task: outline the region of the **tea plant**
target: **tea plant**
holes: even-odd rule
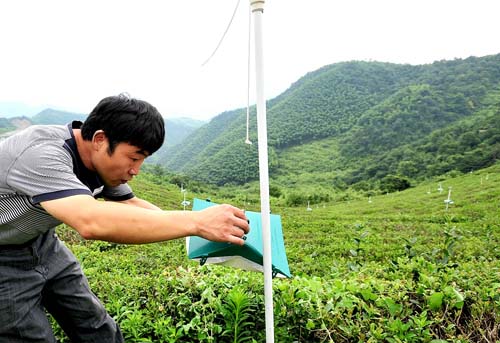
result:
[[[255,325],[252,320],[252,307],[253,309],[252,301],[253,299],[242,290],[235,288],[229,293],[227,299],[221,307],[221,311],[225,321],[226,330],[221,335],[231,337],[231,343],[241,343],[248,342],[253,340],[252,329]]]
[[[362,264],[362,255],[364,250],[362,244],[367,236],[369,232],[363,230],[365,225],[359,223],[355,225],[355,229],[357,233],[356,237],[352,238],[355,244],[355,248],[349,250],[351,260],[348,264],[349,268],[354,271],[357,271]]]
[[[455,259],[456,247],[458,242],[463,239],[463,236],[461,235],[459,229],[458,231],[454,225],[451,229],[444,229],[443,233],[445,237],[443,245],[440,247],[433,249],[432,253],[432,257],[437,264],[443,265],[447,265]]]
[[[405,242],[404,248],[405,250],[406,256],[411,259],[416,256],[416,253],[413,248],[417,242],[417,238],[415,237],[414,237],[407,239],[408,238],[403,238],[403,239]]]

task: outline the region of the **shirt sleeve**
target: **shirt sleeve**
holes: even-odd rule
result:
[[[22,151],[8,171],[7,180],[9,186],[18,193],[27,195],[32,198],[33,203],[56,199],[79,194],[86,194],[92,196],[92,192],[77,177],[73,171],[73,163],[70,155],[64,148],[49,141],[45,144],[41,143],[33,145]]]
[[[127,184],[123,184],[116,187],[104,187],[101,196],[104,198],[108,200],[115,201],[122,201],[130,199],[134,197],[133,191],[132,191],[131,187]]]

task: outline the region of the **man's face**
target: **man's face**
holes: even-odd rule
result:
[[[119,143],[115,148],[111,156],[109,153],[109,144],[107,138],[96,152],[93,158],[93,164],[100,177],[106,186],[114,187],[127,182],[131,180],[134,176],[138,174],[141,166],[147,156],[147,154],[138,147],[125,143]]]

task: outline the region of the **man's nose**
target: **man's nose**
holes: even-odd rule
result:
[[[144,161],[145,160],[136,160],[130,167],[129,174],[133,176],[135,176],[139,174],[140,172],[140,168],[141,168]]]

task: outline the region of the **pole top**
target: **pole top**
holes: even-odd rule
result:
[[[257,11],[261,11],[263,12],[265,0],[250,0],[250,4],[252,11],[253,12]]]

